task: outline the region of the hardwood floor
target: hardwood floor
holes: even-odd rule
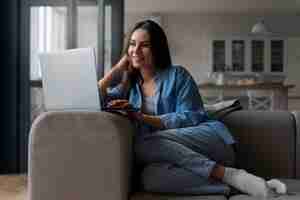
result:
[[[0,199],[7,200],[26,200],[27,193],[26,188],[27,184],[27,180],[26,175],[0,175]]]

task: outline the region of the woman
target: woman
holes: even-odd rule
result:
[[[172,65],[166,36],[161,27],[151,20],[146,20],[136,24],[130,34],[125,48],[123,57],[99,83],[101,92],[105,99],[109,99],[108,105],[112,107],[131,107],[140,108],[139,112],[128,112],[129,116],[136,122],[138,132],[135,137],[135,149],[136,159],[143,164],[142,183],[146,191],[176,193],[201,194],[216,193],[229,194],[231,186],[243,192],[257,196],[268,196],[269,190],[266,181],[243,170],[232,168],[234,164],[234,152],[232,146],[235,142],[228,130],[221,122],[209,119],[203,108],[203,104],[196,84],[192,77],[184,67]],[[122,78],[119,84],[108,91],[108,89],[122,74]]]

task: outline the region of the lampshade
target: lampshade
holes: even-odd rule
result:
[[[269,34],[270,32],[266,26],[263,20],[261,20],[252,27],[251,33],[256,34]]]

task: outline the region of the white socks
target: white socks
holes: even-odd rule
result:
[[[287,189],[286,185],[277,179],[272,179],[266,182],[266,183],[269,188],[274,190],[274,192],[276,192],[278,194],[285,194],[287,193]]]
[[[224,182],[245,193],[249,194],[253,196],[263,197],[267,197],[268,193],[268,189],[265,180],[259,177],[258,177],[246,172],[245,170],[241,170],[233,168],[226,167],[225,169],[225,173],[223,179]]]
[[[285,194],[287,190],[285,184],[276,179],[272,179],[272,180],[266,182],[263,178],[258,177],[243,170],[233,168],[225,167],[225,173],[223,178],[223,182],[224,182],[243,192],[253,196],[265,198],[271,193],[271,189],[272,189],[278,194]]]

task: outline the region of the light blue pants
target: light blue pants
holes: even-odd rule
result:
[[[234,166],[234,152],[232,146],[225,144],[222,138],[213,132],[214,130],[200,125],[197,129],[199,133],[195,134],[195,127],[188,128],[172,129],[162,131],[158,131],[142,137],[137,137],[135,141],[135,156],[136,161],[144,166],[141,176],[141,180],[144,190],[151,192],[186,194],[229,194],[230,190],[229,186],[219,181],[209,178],[211,172],[216,163],[226,166]]]

